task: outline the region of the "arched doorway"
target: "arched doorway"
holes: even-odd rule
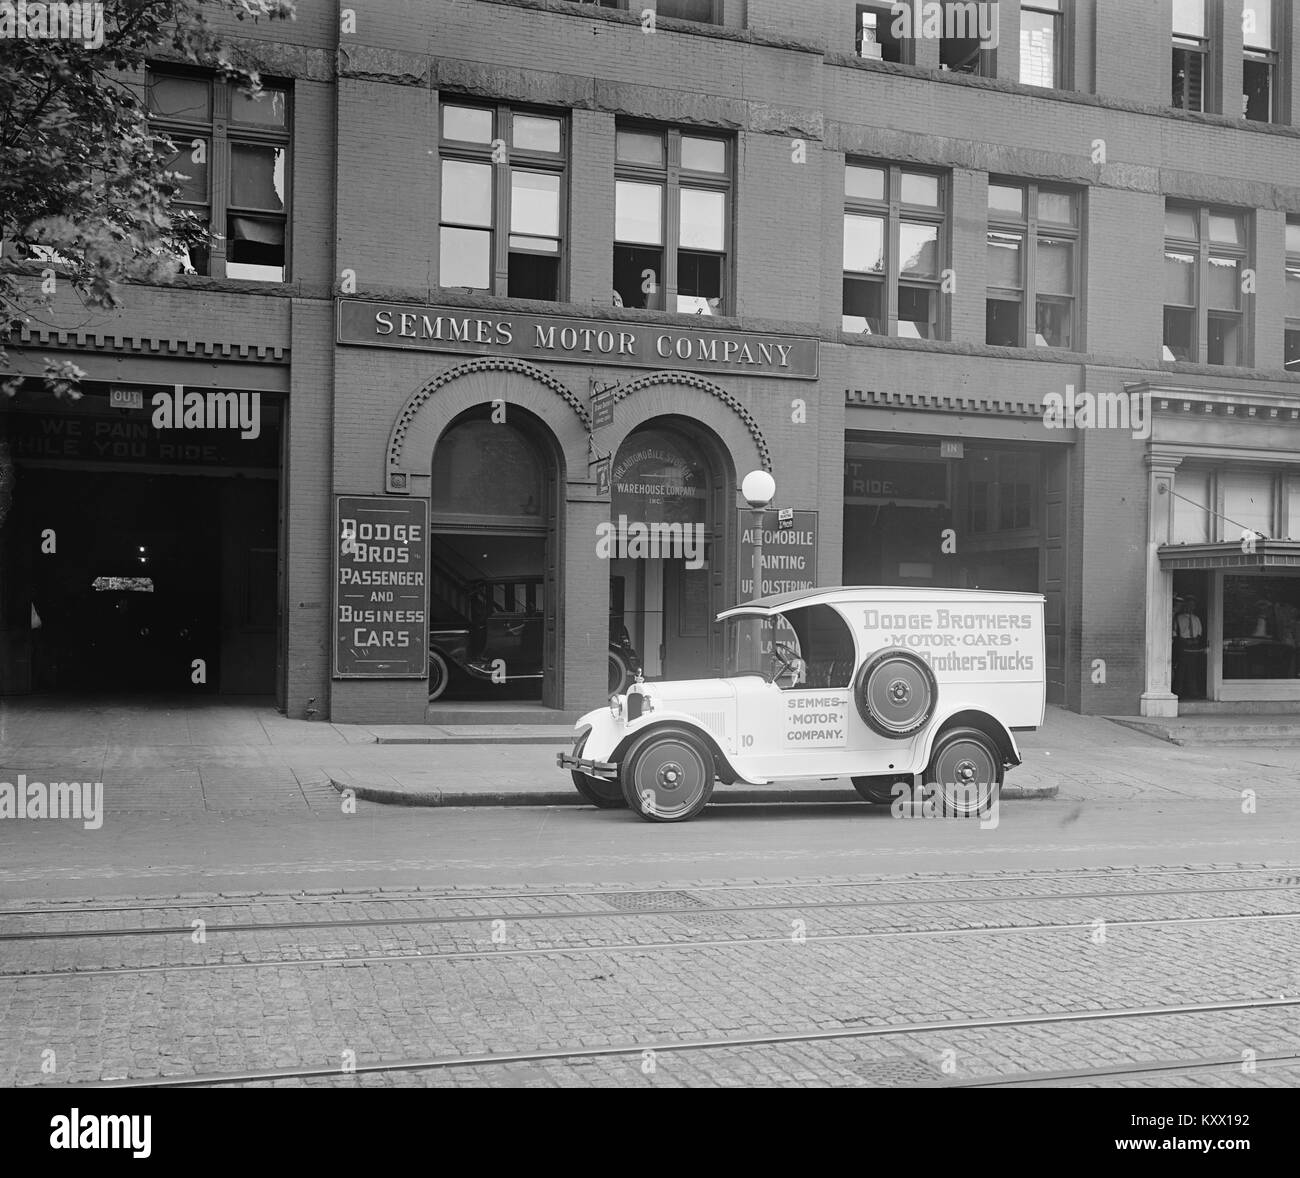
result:
[[[450,423],[433,450],[430,512],[430,699],[499,693],[540,699],[548,706],[559,706],[558,638],[559,466],[554,442],[543,425],[529,413],[510,406],[508,421],[495,416],[492,406],[484,405],[464,412]]]
[[[631,431],[617,451],[611,473],[611,529],[610,576],[611,634],[625,628],[634,648],[639,652],[646,679],[703,677],[716,672],[721,660],[714,617],[727,603],[722,599],[727,552],[725,494],[732,482],[729,466],[716,441],[687,419],[662,416]]]

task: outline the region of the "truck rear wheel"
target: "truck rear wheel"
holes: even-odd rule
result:
[[[956,728],[942,734],[936,741],[930,762],[925,771],[923,786],[938,788],[936,800],[942,807],[942,813],[949,816],[970,817],[989,813],[998,800],[1004,776],[1004,766],[1002,754],[995,741],[982,731],[972,728]]]
[[[577,770],[571,770],[571,776],[574,786],[582,797],[591,804],[599,808],[624,808],[626,804],[620,784],[616,781],[609,781],[586,774]],[[589,732],[583,734],[576,743],[573,752],[574,757],[580,757],[589,736]]]
[[[924,660],[911,651],[889,647],[875,653],[864,662],[855,680],[853,691],[856,706],[864,722],[878,735],[891,739],[902,739],[913,735],[928,724],[934,713],[938,700],[938,685],[932,670]]]
[[[715,768],[711,751],[692,732],[679,728],[661,728],[647,733],[635,740],[623,758],[620,768],[620,782],[627,805],[644,820],[654,822],[686,821],[698,815],[708,803],[714,788]]]

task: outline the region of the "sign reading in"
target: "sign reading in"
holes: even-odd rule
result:
[[[337,342],[344,344],[519,356],[535,361],[555,361],[720,372],[741,375],[805,379],[818,377],[818,341],[814,338],[665,325],[447,307],[341,299],[338,305]]]
[[[427,674],[427,500],[344,496],[337,498],[335,529],[335,643],[334,678],[424,678]]]
[[[741,602],[762,596],[798,591],[815,587],[817,575],[817,511],[793,511],[793,527],[780,527],[778,510],[764,511],[762,533],[762,553],[763,579],[760,593],[753,592],[753,563],[755,536],[752,510],[742,508],[740,521],[739,592]]]

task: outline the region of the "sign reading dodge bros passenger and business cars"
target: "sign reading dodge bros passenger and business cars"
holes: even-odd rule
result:
[[[335,677],[422,678],[427,674],[427,500],[377,497],[339,497],[336,504],[335,537]]]
[[[700,328],[622,320],[612,321],[452,307],[425,306],[343,299],[338,304],[338,343],[522,357],[536,362],[557,361],[630,366],[653,369],[684,369],[766,377],[814,379],[818,376],[818,342],[815,338]]]

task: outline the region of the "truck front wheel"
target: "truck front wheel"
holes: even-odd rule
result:
[[[622,808],[626,805],[620,784],[616,781],[611,782],[576,770],[571,770],[571,778],[576,789],[587,802],[599,808]],[[586,744],[589,733],[584,733],[575,745],[573,752],[574,757],[580,757]]]
[[[623,795],[629,807],[646,821],[658,822],[686,821],[698,815],[708,803],[714,788],[715,768],[711,752],[698,738],[685,729],[663,728],[644,734],[631,745],[621,762],[620,779]]]

